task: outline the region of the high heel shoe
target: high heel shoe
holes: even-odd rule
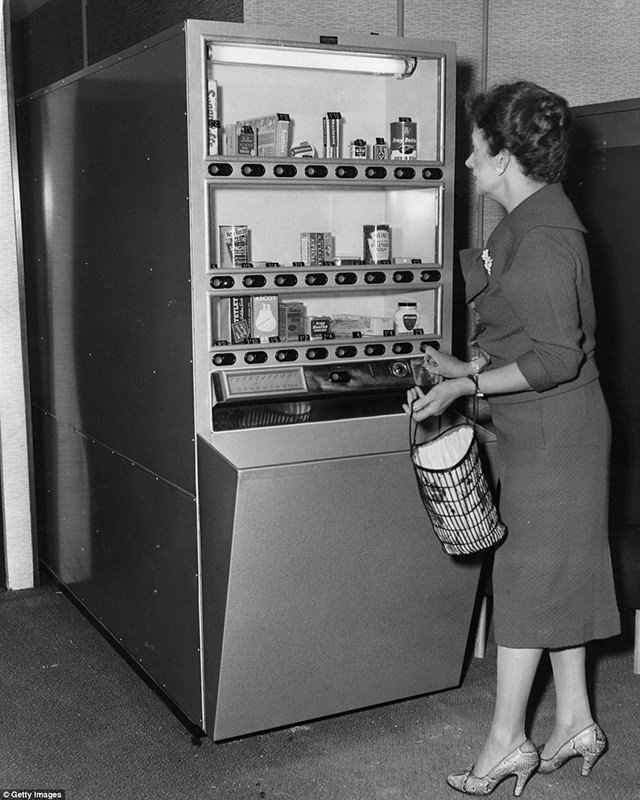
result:
[[[540,758],[539,772],[547,774],[558,769],[571,759],[578,756],[582,756],[583,760],[581,774],[585,777],[589,775],[594,765],[607,748],[607,740],[605,734],[597,724],[593,723],[570,739],[549,759]]]
[[[538,767],[540,760],[539,754],[532,742],[527,738],[522,744],[498,763],[484,776],[476,776],[473,772],[473,767],[464,773],[452,774],[447,777],[447,783],[456,790],[469,795],[489,795],[499,783],[511,775],[515,775],[517,780],[514,790],[514,796],[520,796],[528,780]]]

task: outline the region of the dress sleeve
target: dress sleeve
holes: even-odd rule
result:
[[[541,393],[576,377],[584,357],[582,346],[584,333],[582,329],[577,279],[583,266],[576,250],[572,245],[567,230],[539,227],[531,230],[523,237],[508,272],[502,280],[502,287],[532,346],[515,360],[532,389]]]

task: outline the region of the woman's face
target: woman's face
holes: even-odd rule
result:
[[[476,182],[476,190],[478,194],[493,196],[496,188],[500,183],[501,172],[498,171],[498,156],[491,156],[488,150],[488,145],[482,130],[474,126],[472,137],[473,149],[465,164],[472,172]]]

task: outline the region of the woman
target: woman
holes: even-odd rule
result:
[[[478,343],[484,355],[467,363],[445,353],[427,348],[424,365],[437,380],[431,391],[409,390],[406,407],[419,421],[441,413],[458,397],[478,393],[488,397],[500,456],[500,512],[509,534],[495,552],[493,580],[495,638],[498,646],[496,707],[489,733],[471,770],[448,776],[448,784],[465,794],[486,795],[507,776],[516,775],[516,797],[534,772],[552,772],[574,756],[583,756],[582,775],[587,775],[606,747],[605,735],[593,719],[586,687],[585,642],[619,634],[619,616],[614,591],[607,528],[610,424],[595,364],[595,315],[583,227],[560,184],[569,148],[570,111],[564,99],[532,83],[519,82],[499,86],[471,103],[473,151],[465,164],[473,172],[478,192],[499,202],[507,213],[489,239],[485,250],[460,253],[468,301],[474,303],[480,326]],[[556,723],[540,753],[525,734],[525,715],[534,678],[544,649],[549,651],[556,693]]]

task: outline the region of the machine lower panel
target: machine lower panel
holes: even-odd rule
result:
[[[207,733],[216,739],[224,739],[456,686],[460,678],[479,578],[479,562],[452,559],[443,553],[421,505],[406,452],[239,470],[222,460],[204,440],[199,441],[203,569],[203,615]]]

